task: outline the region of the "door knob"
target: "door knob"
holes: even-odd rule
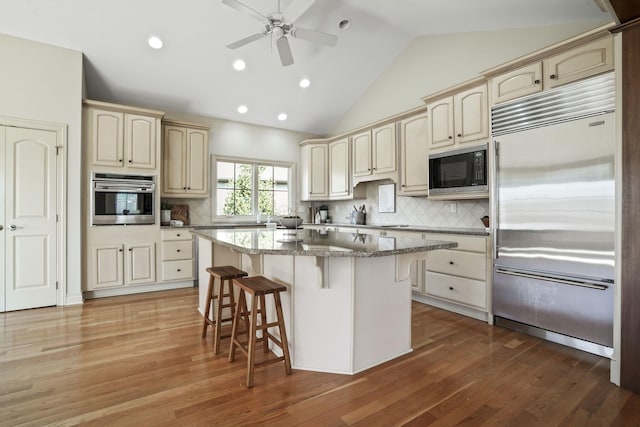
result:
[[[10,231],[16,231],[18,229],[22,229],[25,227],[20,227],[12,224],[12,225],[9,226]]]
[[[3,227],[1,224],[0,226],[0,231],[4,230],[3,229]]]

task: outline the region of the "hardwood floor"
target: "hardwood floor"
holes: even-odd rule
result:
[[[352,377],[295,370],[292,376],[286,376],[281,363],[257,369],[254,389],[245,388],[245,355],[239,354],[233,364],[227,362],[227,350],[214,357],[212,350],[212,333],[201,339],[201,317],[196,310],[197,289],[180,290],[92,300],[79,307],[38,309],[0,314],[0,426],[31,425],[70,425],[131,426],[194,425],[340,426],[349,425],[376,426],[406,425],[413,426],[493,425],[640,426],[640,396],[609,383],[608,360],[414,302],[413,317],[414,352]],[[222,349],[228,349],[228,338],[222,341]]]

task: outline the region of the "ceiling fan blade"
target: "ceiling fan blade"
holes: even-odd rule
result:
[[[294,37],[309,41],[323,44],[329,46],[334,47],[337,43],[337,36],[327,33],[307,29],[298,27],[291,28],[290,34]]]
[[[269,21],[267,17],[259,12],[248,6],[243,4],[236,0],[222,0],[222,4],[223,3],[250,16],[261,22]]]
[[[227,44],[227,48],[231,49],[235,49],[262,38],[266,36],[268,34],[266,33],[257,33],[246,37],[228,45]]]
[[[287,20],[288,22],[292,23],[294,22],[315,3],[315,0],[292,0],[292,1],[287,8],[283,13],[283,15]]]
[[[282,65],[283,66],[287,66],[293,64],[294,60],[293,59],[288,40],[284,35],[278,39],[276,43]]]

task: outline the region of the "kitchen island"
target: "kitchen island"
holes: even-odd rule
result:
[[[210,266],[233,265],[252,275],[262,275],[286,286],[287,290],[282,302],[293,367],[297,369],[347,374],[354,374],[407,353],[411,351],[411,290],[409,282],[409,269],[413,260],[426,258],[429,251],[456,247],[456,242],[379,236],[337,231],[266,229],[213,229],[192,231],[198,238],[198,269],[200,288],[199,311],[203,314],[209,276],[205,269]],[[275,313],[268,312],[270,319]]]

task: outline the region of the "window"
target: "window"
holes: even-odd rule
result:
[[[267,215],[287,215],[292,207],[291,175],[292,165],[249,161],[245,160],[217,159],[215,163],[216,167],[216,179],[215,216],[252,216],[260,212]]]

